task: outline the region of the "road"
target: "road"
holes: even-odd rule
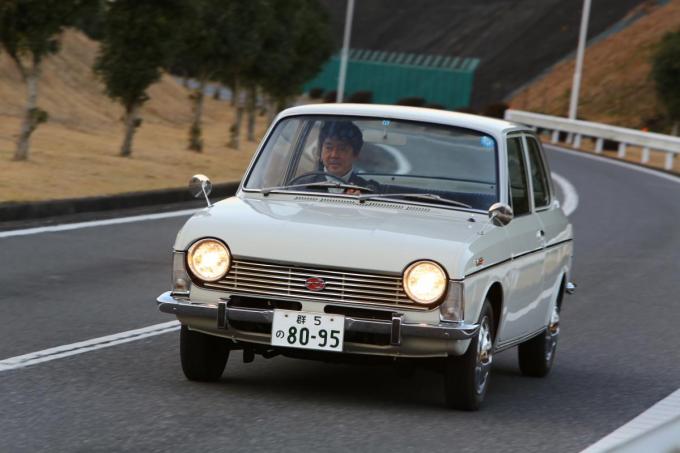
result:
[[[74,451],[459,451],[578,452],[680,387],[680,280],[678,274],[680,259],[680,183],[615,165],[552,150],[549,154],[552,170],[568,179],[579,193],[580,204],[572,216],[576,235],[575,278],[580,288],[564,304],[556,366],[548,379],[533,379],[520,376],[514,349],[497,355],[484,408],[476,413],[450,412],[442,404],[442,377],[433,371],[419,370],[411,377],[401,377],[388,367],[336,365],[280,358],[243,364],[240,353],[233,353],[221,382],[210,384],[189,383],[183,376],[179,364],[177,331],[18,369],[0,371],[0,452]],[[183,217],[23,236],[0,238],[1,327],[0,332],[0,360],[40,350],[172,320],[156,311],[155,297],[169,286],[170,247]]]

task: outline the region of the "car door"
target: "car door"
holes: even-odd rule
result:
[[[535,211],[544,233],[545,244],[544,277],[543,291],[545,300],[541,302],[545,307],[546,316],[551,307],[549,305],[559,287],[565,252],[569,253],[566,243],[570,238],[566,236],[566,227],[568,222],[564,214],[555,200],[554,190],[552,188],[550,175],[543,151],[539,141],[533,135],[526,135],[525,138]]]
[[[507,294],[505,299],[503,321],[498,334],[498,346],[537,331],[543,325],[544,309],[541,305],[541,295],[543,288],[544,239],[540,220],[534,211],[532,195],[523,134],[508,135],[506,143],[508,167],[509,199],[515,217],[506,227],[511,250],[511,269],[506,278],[505,286]]]

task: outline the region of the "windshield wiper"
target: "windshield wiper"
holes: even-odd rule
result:
[[[369,199],[403,198],[419,199],[423,200],[440,202],[441,203],[449,204],[472,209],[472,206],[458,201],[446,198],[436,194],[428,193],[395,193],[393,194],[387,193],[381,194],[371,194],[359,196],[359,200],[362,202]]]
[[[284,191],[285,190],[297,188],[332,188],[351,189],[355,189],[366,192],[373,192],[373,189],[366,187],[353,184],[347,184],[338,182],[326,181],[322,181],[318,182],[314,182],[273,187],[265,188],[261,189],[262,194],[265,196],[269,195],[271,192],[280,190]]]

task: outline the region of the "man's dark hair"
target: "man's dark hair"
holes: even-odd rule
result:
[[[349,121],[327,121],[322,127],[319,134],[319,139],[320,151],[324,141],[328,138],[332,138],[345,141],[349,143],[353,150],[354,155],[358,155],[364,143],[362,133],[360,129],[356,125]]]

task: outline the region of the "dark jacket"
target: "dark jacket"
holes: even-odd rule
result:
[[[296,181],[296,184],[302,184],[318,182],[340,182],[340,179],[336,179],[332,177],[328,178],[322,170],[317,173],[311,174]],[[369,181],[356,174],[354,171],[345,183],[368,188],[374,191],[374,192],[378,190],[378,183],[372,180]],[[317,190],[327,191],[326,187]]]

